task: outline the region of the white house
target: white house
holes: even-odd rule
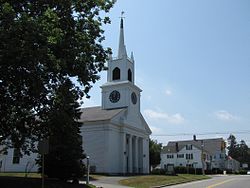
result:
[[[227,171],[231,171],[232,173],[239,172],[240,170],[240,162],[239,162],[231,157],[232,156],[228,156],[225,164],[225,167]]]
[[[187,166],[202,169],[202,165],[204,165],[204,169],[207,170],[217,169],[221,169],[221,170],[225,168],[226,153],[225,148],[225,143],[222,138],[208,139],[197,140],[195,134],[193,140],[179,141],[169,142],[167,146],[163,147],[161,154],[161,169],[167,168],[168,165],[178,166],[182,166],[186,167]],[[203,155],[203,160],[201,159]]]
[[[128,58],[124,41],[124,35],[123,20],[121,17],[118,56],[117,58],[110,57],[108,64],[107,82],[101,86],[102,92],[102,106],[88,108],[84,108],[80,121],[83,123],[81,130],[83,138],[83,148],[85,152],[90,158],[90,164],[94,172],[113,174],[149,173],[149,137],[151,131],[140,111],[140,94],[142,90],[135,85],[135,63],[132,53],[130,58]]]
[[[118,57],[113,59],[111,56],[108,62],[107,82],[101,86],[102,92],[102,105],[97,107],[83,108],[81,118],[79,121],[82,122],[81,133],[83,140],[83,147],[84,151],[89,157],[91,168],[91,170],[98,173],[115,174],[130,174],[138,173],[145,174],[149,173],[149,135],[151,134],[151,130],[140,112],[140,101],[141,89],[135,85],[135,63],[132,53],[130,58],[128,58],[124,41],[124,35],[123,20],[121,17]],[[0,155],[0,170],[5,172],[10,171],[37,171],[37,166],[34,164],[37,154],[31,154],[31,156],[24,155],[22,158],[19,157],[18,152],[13,149],[8,149],[8,155]]]
[[[35,159],[37,158],[37,154],[36,153],[32,153],[29,155],[24,155],[21,157],[20,158],[19,151],[19,150],[11,148],[11,149],[6,150],[8,151],[8,155],[0,154],[0,172],[36,172],[38,171],[38,167],[36,164]],[[1,151],[1,147],[0,149]]]

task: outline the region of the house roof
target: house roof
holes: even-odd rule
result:
[[[103,109],[99,106],[95,107],[83,108],[81,110],[82,113],[79,122],[89,122],[100,121],[109,120],[111,119],[121,112],[125,110],[126,110],[126,108],[110,109]]]
[[[223,138],[216,138],[212,139],[193,140],[177,141],[172,141],[168,143],[168,145],[163,147],[162,153],[177,153],[177,146],[178,144],[178,149],[179,151],[188,145],[192,145],[197,148],[201,150],[202,148],[202,141],[204,146],[204,148],[203,146],[204,151],[210,153],[210,154],[214,154],[216,151],[221,150],[221,146],[222,142],[224,142]]]

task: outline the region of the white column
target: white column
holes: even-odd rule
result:
[[[139,141],[139,149],[140,147],[139,151],[140,155],[139,153],[139,163],[140,173],[143,173],[144,157],[143,156],[143,138],[140,138]]]
[[[125,175],[127,168],[127,161],[126,156],[127,158],[127,151],[128,153],[126,146],[126,133],[122,133],[122,144],[121,157],[122,171]]]
[[[144,174],[148,174],[149,172],[149,139],[147,138],[143,138],[142,142],[143,150],[143,172]]]
[[[132,162],[132,135],[130,135],[129,138],[129,173],[132,173],[133,171],[133,170],[132,167],[133,169]]]
[[[138,153],[139,153],[138,148],[138,137],[135,137],[135,173],[136,173],[140,172],[138,170],[139,164],[138,166],[139,162],[138,164],[139,160]]]

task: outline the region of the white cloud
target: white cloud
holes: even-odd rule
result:
[[[217,119],[224,121],[233,121],[239,119],[238,117],[224,110],[219,110],[221,111],[216,111],[214,114]]]
[[[147,97],[146,95],[146,99],[149,101],[153,100],[152,99],[152,96],[148,95]]]
[[[177,113],[172,115],[166,114],[168,113],[159,112],[148,109],[144,110],[144,113],[148,118],[153,119],[160,120],[164,120],[168,122],[168,123],[177,124],[182,124],[185,120],[184,118],[181,114]]]
[[[158,134],[162,133],[162,130],[160,128],[152,126],[150,126],[150,128],[153,133],[154,134]]]
[[[166,91],[165,89],[165,93],[167,96],[171,96],[172,95],[172,91],[168,89]]]

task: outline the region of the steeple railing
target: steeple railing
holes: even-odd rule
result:
[[[113,58],[109,60],[111,60],[116,61],[124,58],[115,57],[111,57]],[[133,60],[131,58],[127,57],[125,58],[131,63],[133,63]]]

